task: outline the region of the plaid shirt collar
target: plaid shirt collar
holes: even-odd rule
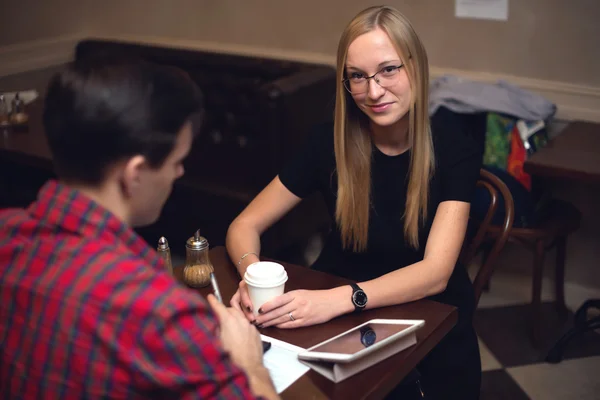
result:
[[[142,258],[152,267],[159,270],[163,269],[162,261],[155,251],[131,228],[109,211],[82,193],[54,180],[49,180],[39,191],[37,201],[30,205],[28,211],[33,217],[42,222],[47,226],[53,227],[72,232],[86,238],[94,238],[114,244],[119,243],[126,247],[133,253]]]

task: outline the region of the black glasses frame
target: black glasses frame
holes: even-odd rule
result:
[[[375,78],[376,76],[382,72],[387,68],[393,67],[397,69],[399,71],[403,66],[404,68],[404,64],[399,64],[401,65],[389,65],[382,68],[377,72],[371,76],[367,76],[364,78],[367,83],[367,91],[363,92],[356,93],[356,91],[354,94],[366,93],[368,90],[368,82],[370,79],[374,79],[377,84],[379,84],[379,80]],[[353,94],[353,93],[350,88],[350,84],[349,82],[351,78],[346,78],[342,80],[342,82],[347,91],[351,94]]]

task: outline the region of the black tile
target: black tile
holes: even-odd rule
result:
[[[560,318],[552,303],[543,303],[542,308],[543,324],[544,328],[543,337],[537,349],[533,346],[530,336],[531,328],[530,322],[531,318],[529,305],[521,305],[480,309],[476,311],[474,322],[477,333],[481,339],[500,363],[505,367],[511,367],[544,362],[548,351],[565,332],[573,326],[573,315],[570,311],[566,318]],[[600,335],[594,332],[587,333],[571,341],[565,350],[563,359],[568,359],[600,355]]]
[[[482,374],[481,396],[479,400],[529,400],[529,397],[512,378],[505,370],[494,370],[492,371],[487,371]]]

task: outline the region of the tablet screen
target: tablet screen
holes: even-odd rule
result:
[[[410,324],[370,323],[351,331],[331,341],[311,349],[311,352],[337,353],[344,354],[354,354],[408,328],[414,326]]]

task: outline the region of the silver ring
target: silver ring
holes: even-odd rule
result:
[[[294,321],[295,319],[292,314],[292,312],[290,312],[289,315],[290,321]]]

